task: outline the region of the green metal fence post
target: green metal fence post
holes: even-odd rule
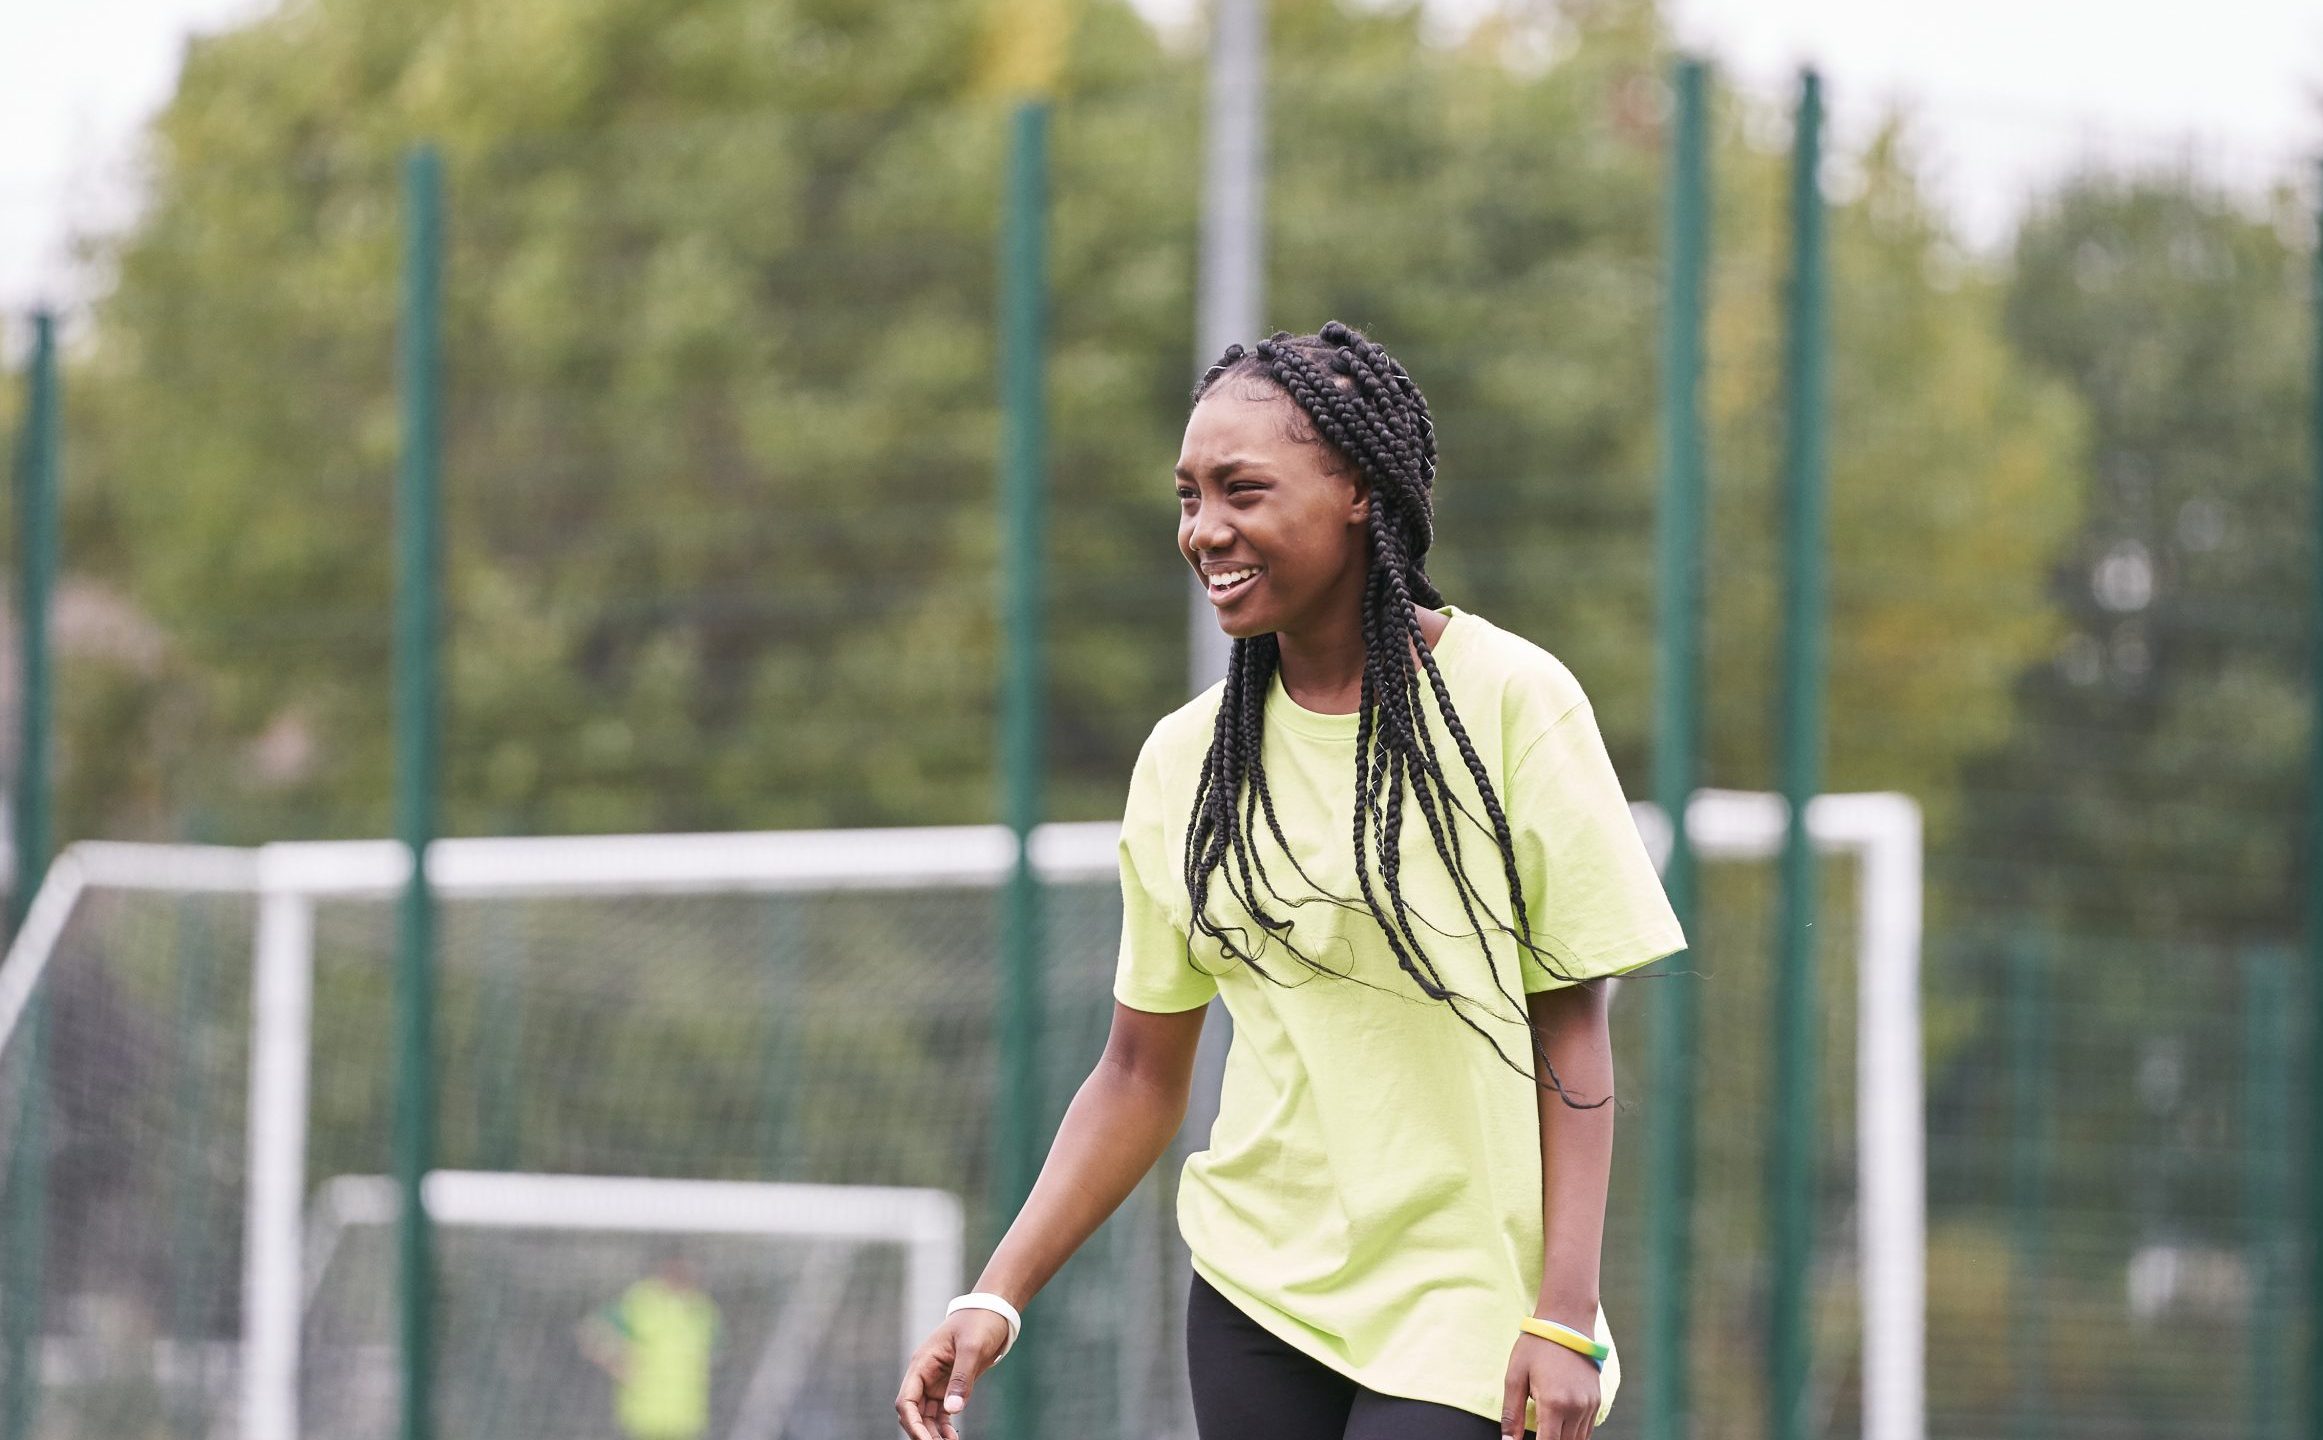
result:
[[[2291,957],[2278,946],[2248,947],[2241,956],[2244,993],[2243,1181],[2248,1273],[2255,1277],[2246,1332],[2249,1337],[2246,1440],[2283,1440],[2290,1418],[2282,1339],[2292,1320],[2284,1272],[2291,1259],[2291,1022]]]
[[[1812,69],[1802,72],[1794,132],[1791,198],[1793,245],[1785,352],[1786,452],[1783,490],[1786,528],[1782,670],[1778,702],[1779,786],[1787,804],[1775,951],[1773,1041],[1776,1072],[1768,1199],[1770,1291],[1766,1364],[1770,1440],[1803,1440],[1809,1429],[1805,1405],[1810,1364],[1815,1176],[1817,1158],[1819,994],[1813,924],[1817,905],[1816,856],[1807,827],[1807,805],[1821,788],[1823,659],[1826,646],[1825,543],[1825,365],[1823,212],[1818,180],[1822,114],[1820,79]]]
[[[59,539],[57,503],[61,458],[60,395],[54,316],[45,312],[34,315],[26,410],[16,466],[17,535],[20,624],[19,768],[13,807],[13,870],[8,916],[10,936],[20,931],[49,859],[51,785],[49,603],[55,580]],[[5,1274],[0,1276],[0,1325],[5,1331],[6,1390],[0,1398],[0,1438],[24,1440],[31,1434],[39,1397],[38,1351],[44,1293],[47,1203],[48,1006],[45,994],[34,997],[25,1014],[24,1075],[6,1196]]]
[[[2315,243],[2310,272],[2310,319],[2312,354],[2309,403],[2313,551],[2309,624],[2311,709],[2306,894],[2309,1027],[2306,1039],[2310,1096],[2323,1074],[2323,164],[2319,164]],[[2306,1273],[2307,1381],[2305,1429],[2311,1440],[2323,1440],[2323,1102],[2309,1101],[2306,1171]]]
[[[1663,880],[1674,910],[1692,934],[1695,908],[1695,863],[1683,816],[1696,784],[1701,719],[1699,686],[1706,481],[1700,408],[1709,213],[1705,63],[1691,58],[1677,61],[1674,77],[1676,96],[1666,223],[1661,416],[1662,472],[1657,531],[1658,609],[1653,791],[1674,832]],[[1651,989],[1653,1110],[1649,1137],[1647,1295],[1648,1331],[1644,1433],[1651,1440],[1678,1440],[1689,1432],[1687,1382],[1699,1000],[1694,976],[1674,970]]]
[[[182,895],[176,903],[175,947],[178,966],[173,1068],[175,1101],[185,1117],[169,1141],[175,1151],[172,1167],[169,1339],[182,1362],[166,1399],[170,1431],[184,1440],[202,1440],[208,1426],[208,1352],[203,1343],[206,1331],[205,1311],[225,1277],[220,1274],[214,1240],[207,1230],[214,1220],[205,1173],[210,1156],[214,1076],[218,1069],[212,1013],[217,987],[217,955],[210,927],[202,922],[200,900]]]
[[[398,1330],[401,1365],[401,1440],[427,1440],[431,1434],[433,1270],[429,1224],[422,1202],[422,1180],[435,1161],[436,1091],[434,1028],[434,909],[426,872],[426,857],[437,830],[439,739],[439,449],[441,254],[441,164],[435,149],[421,145],[408,155],[405,170],[406,227],[399,357],[402,428],[398,488],[394,698],[397,832],[413,863],[401,900],[397,945],[394,1023],[395,1083],[394,1168],[400,1202],[397,1230]]]
[[[2014,1370],[2014,1433],[2018,1440],[2045,1440],[2055,1432],[2047,1414],[2047,1312],[2041,1292],[2048,1272],[2047,1177],[2052,1161],[2051,1082],[2057,1066],[2049,1008],[2050,950],[2045,936],[2022,932],[2009,937],[2005,949],[2011,1125],[2010,1199],[2012,1251],[2008,1345]]]
[[[34,345],[30,366],[23,449],[17,494],[21,688],[19,770],[13,813],[14,876],[10,894],[9,934],[19,931],[47,865],[50,846],[52,676],[50,658],[49,612],[58,563],[58,476],[61,458],[60,397],[54,315],[44,312],[34,315]]]
[[[1044,661],[1042,651],[1046,463],[1043,345],[1046,326],[1045,257],[1048,104],[1038,100],[1021,103],[1013,113],[1001,276],[1002,520],[999,555],[1004,635],[1001,692],[1001,775],[1003,816],[1015,839],[1015,861],[1003,899],[1000,927],[999,1018],[1001,1065],[993,1221],[996,1235],[1023,1206],[1038,1173],[1042,1104],[1042,912],[1028,844],[1042,807]],[[986,1422],[987,1432],[1034,1440],[1040,1429],[1037,1336],[1029,1323],[1009,1366],[996,1369],[998,1418]]]

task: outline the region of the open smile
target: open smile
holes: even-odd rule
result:
[[[1244,569],[1204,576],[1207,594],[1214,605],[1222,606],[1232,602],[1250,589],[1264,573],[1261,568],[1252,567]]]

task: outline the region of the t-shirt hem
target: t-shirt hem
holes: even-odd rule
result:
[[[1451,1406],[1496,1422],[1500,1419],[1497,1398],[1485,1406],[1451,1393],[1413,1386],[1401,1381],[1383,1381],[1367,1373],[1363,1367],[1350,1367],[1344,1358],[1315,1343],[1312,1335],[1296,1326],[1282,1325],[1276,1311],[1218,1272],[1189,1250],[1192,1268],[1254,1322],[1279,1339],[1342,1376],[1378,1394]]]
[[[1606,978],[1627,973],[1688,948],[1688,942],[1682,931],[1664,929],[1608,949],[1603,957],[1569,968],[1577,971],[1577,979],[1568,980],[1551,971],[1542,977],[1548,984],[1535,986],[1528,975],[1526,982],[1528,994],[1563,988],[1580,981]]]
[[[1181,994],[1163,994],[1140,991],[1132,987],[1117,984],[1112,991],[1113,998],[1128,1007],[1149,1013],[1174,1014],[1205,1007],[1214,996],[1214,992],[1190,999]]]

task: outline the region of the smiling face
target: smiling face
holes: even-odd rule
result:
[[[1237,376],[1215,385],[1192,410],[1176,470],[1179,551],[1201,574],[1223,631],[1237,639],[1278,632],[1312,633],[1355,620],[1368,573],[1369,483],[1334,448],[1313,437],[1311,424],[1290,397],[1271,384]]]

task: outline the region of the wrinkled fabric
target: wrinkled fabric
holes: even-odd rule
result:
[[[1270,983],[1192,927],[1183,863],[1191,808],[1224,690],[1223,681],[1155,724],[1134,767],[1119,849],[1124,918],[1113,995],[1133,1009],[1177,1013],[1221,996],[1234,1024],[1217,1121],[1182,1170],[1177,1216],[1198,1273],[1270,1332],[1372,1391],[1451,1405],[1498,1420],[1506,1362],[1542,1284],[1542,1164],[1525,994],[1633,970],[1687,944],[1634,823],[1582,686],[1562,662],[1530,641],[1451,605],[1433,658],[1505,818],[1538,958],[1518,946],[1506,870],[1489,812],[1424,676],[1424,719],[1457,804],[1440,812],[1468,878],[1468,914],[1408,783],[1403,801],[1398,880],[1418,964],[1461,999],[1434,1000],[1400,967],[1356,877],[1354,819],[1357,717],[1300,708],[1276,677],[1266,704],[1261,751],[1282,846],[1260,807],[1252,812],[1253,882],[1264,910],[1291,925],[1269,934],[1236,897],[1242,870],[1233,856],[1211,875],[1204,913],[1274,978]],[[1388,909],[1377,835],[1363,837],[1373,896]],[[1602,1421],[1619,1383],[1617,1355],[1601,1371]],[[1601,1307],[1595,1337],[1614,1343]]]

